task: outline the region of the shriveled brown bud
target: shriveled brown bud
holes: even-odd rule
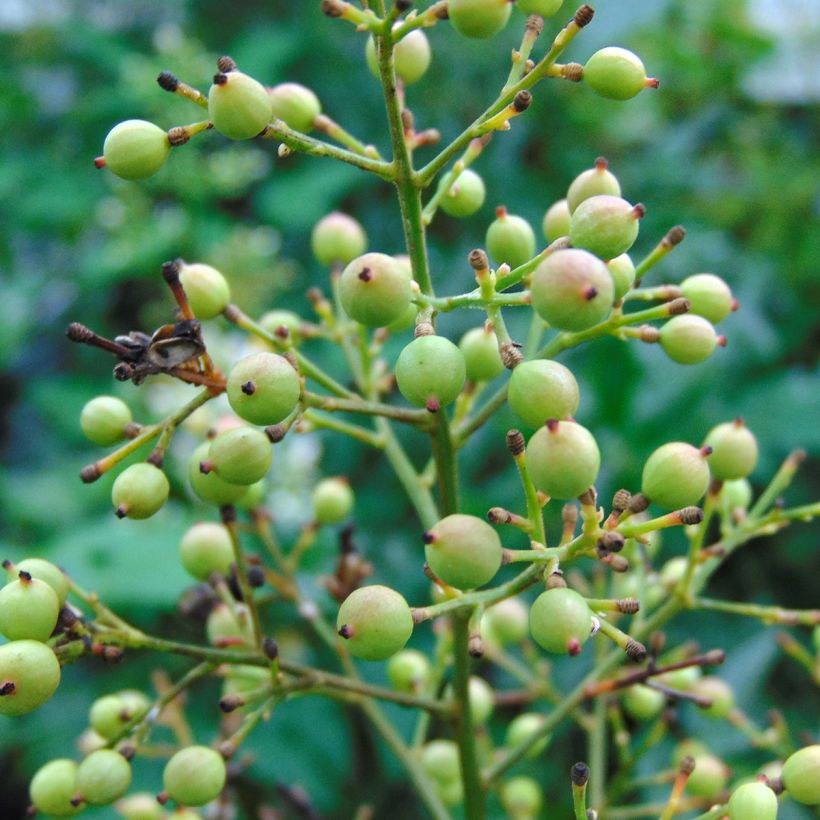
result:
[[[621,534],[614,531],[608,531],[598,540],[598,546],[602,549],[608,552],[618,552],[624,548],[625,540]]]
[[[682,524],[687,525],[693,525],[701,523],[703,521],[704,515],[703,510],[696,506],[689,506],[678,511]]]
[[[632,497],[630,492],[625,489],[620,489],[613,495],[612,506],[612,510],[618,512],[622,512],[628,508]]]
[[[638,493],[633,495],[627,508],[630,513],[635,514],[641,513],[647,509],[650,503],[648,498],[642,493]]]
[[[514,457],[518,456],[524,453],[526,444],[524,437],[520,430],[516,429],[512,429],[507,432],[506,437],[507,448]]]

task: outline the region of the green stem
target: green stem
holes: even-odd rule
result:
[[[312,407],[331,412],[346,412],[363,415],[378,416],[389,418],[417,426],[423,429],[429,429],[432,423],[429,413],[425,410],[420,410],[404,408],[359,398],[346,398],[321,395],[306,390],[303,395],[303,403],[308,407]]]
[[[820,624],[820,609],[795,610],[776,606],[766,606],[747,603],[738,603],[700,597],[693,601],[693,608],[703,609],[756,618],[768,625],[776,624],[794,626],[798,625],[813,626]]]
[[[446,412],[443,408],[436,414],[436,423],[432,436],[432,442],[433,454],[436,464],[440,497],[440,508],[443,515],[449,515],[457,512],[459,507],[458,494],[458,482],[457,461],[452,443],[449,424]]]
[[[346,435],[378,449],[384,449],[384,442],[381,436],[365,428],[339,420],[328,415],[309,409],[303,415],[304,419],[311,422],[316,427],[331,430]]]

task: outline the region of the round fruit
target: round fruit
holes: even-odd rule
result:
[[[27,558],[17,563],[7,567],[10,580],[16,579],[21,571],[29,573],[32,577],[45,582],[50,585],[57,595],[60,607],[64,606],[69,590],[68,580],[62,570],[49,561],[38,558]]]
[[[464,357],[460,349],[446,338],[435,335],[417,337],[401,351],[395,367],[395,374],[398,387],[403,396],[413,404],[434,411],[454,401],[463,387],[466,379],[466,367]]]
[[[75,815],[82,811],[82,806],[73,806],[70,801],[76,794],[77,763],[69,759],[55,759],[42,766],[36,773],[32,779],[29,787],[29,793],[32,805],[42,814],[57,818],[70,817]]]
[[[628,714],[637,720],[648,721],[658,716],[663,710],[666,704],[666,696],[661,692],[642,684],[636,684],[625,689],[622,696],[622,700],[624,708]]]
[[[370,585],[356,590],[347,597],[340,607],[337,619],[337,630],[347,641],[351,654],[365,660],[385,660],[403,648],[413,631],[413,619],[407,602],[398,592],[381,585]]]
[[[551,419],[532,436],[527,446],[526,455],[527,468],[535,486],[552,498],[566,500],[578,497],[594,484],[600,467],[600,453],[593,435],[582,425],[569,421],[558,421]]]
[[[482,586],[493,578],[501,565],[502,555],[502,545],[496,530],[485,521],[475,516],[462,514],[453,514],[442,519],[424,534],[426,560],[434,574],[446,584],[461,589],[470,589]]]
[[[134,715],[128,710],[126,700],[116,694],[102,696],[93,702],[89,715],[89,723],[92,729],[108,741],[117,736]]]
[[[170,489],[169,482],[163,471],[150,463],[145,462],[131,465],[118,475],[112,487],[112,500],[117,516],[141,520],[153,516],[167,501]]]
[[[315,257],[320,264],[327,266],[338,263],[345,265],[364,253],[367,246],[367,238],[363,228],[355,219],[341,212],[335,211],[324,217],[314,226],[311,236],[311,247]]]
[[[521,363],[512,371],[508,391],[508,401],[512,410],[528,424],[534,427],[540,427],[549,419],[567,419],[575,414],[580,400],[579,387],[571,371],[563,365],[552,360],[537,359]]]
[[[483,326],[467,331],[459,342],[459,347],[464,357],[467,378],[473,382],[489,381],[493,379],[505,369],[499,353],[497,337],[494,331]]]
[[[0,633],[10,640],[28,639],[38,641],[46,641],[55,628],[60,608],[58,596],[49,584],[33,577],[24,571],[20,571],[18,580],[12,582],[0,589]]]
[[[215,472],[201,473],[200,464],[207,460],[210,448],[210,442],[203,442],[193,453],[189,462],[188,471],[188,479],[194,493],[203,501],[221,506],[235,504],[249,489],[243,485],[232,484],[219,477]]]
[[[479,39],[484,39],[492,36],[504,28],[511,14],[512,4],[507,0],[449,0],[447,9],[450,22],[459,33],[467,37]]]
[[[61,675],[59,663],[54,652],[45,644],[30,640],[18,640],[0,646],[0,714],[12,716],[22,715],[32,711],[50,699],[58,687]]]
[[[542,230],[547,241],[552,242],[561,237],[568,236],[571,216],[566,198],[562,199],[553,204],[545,213],[542,223]]]
[[[617,47],[606,47],[593,54],[584,66],[583,78],[596,93],[606,98],[620,100],[624,100],[632,98],[648,85],[657,86],[657,82],[647,78],[643,63],[633,52]]]
[[[208,112],[215,129],[231,139],[240,140],[250,139],[260,134],[269,123],[272,117],[272,106],[266,88],[253,78],[239,71],[232,71],[215,75],[213,84],[210,88],[208,96]]]
[[[481,624],[482,635],[488,640],[502,646],[517,644],[524,640],[528,633],[528,611],[524,604],[517,598],[511,597],[502,600],[486,609],[482,617]]]
[[[166,161],[171,148],[167,133],[153,123],[137,119],[131,119],[120,123],[113,127],[106,137],[103,149],[106,167],[113,173],[121,178],[130,180],[146,178],[156,173]]]
[[[367,253],[351,261],[343,271],[339,283],[339,296],[344,311],[354,320],[368,327],[380,327],[388,325],[402,316],[413,298],[411,280],[407,275],[406,268],[394,258],[382,253]]]
[[[77,791],[84,801],[92,805],[108,805],[123,795],[130,785],[132,775],[130,763],[119,752],[109,749],[102,749],[92,753],[81,762],[77,770]]]
[[[247,486],[261,480],[267,473],[272,463],[273,451],[270,439],[263,431],[249,427],[241,427],[221,433],[214,438],[209,447],[208,458],[205,463],[221,478],[229,483]]]
[[[803,748],[794,753],[785,761],[781,775],[783,783],[790,797],[803,804],[812,805],[820,804],[820,745],[812,745]]]
[[[297,405],[301,392],[299,376],[287,359],[275,353],[261,352],[244,357],[231,369],[227,382],[227,396],[232,409],[244,420],[256,425],[273,425],[287,417]]]
[[[279,329],[283,327],[287,329],[290,341],[296,344],[300,341],[302,330],[302,320],[296,313],[286,310],[276,309],[267,312],[261,316],[258,322],[260,326],[270,333],[275,336],[279,336]]]
[[[723,680],[715,676],[703,676],[690,687],[690,692],[702,698],[706,698],[712,702],[711,706],[703,708],[701,711],[709,717],[721,719],[726,717],[731,713],[735,706],[734,694],[730,686]]]
[[[119,800],[115,807],[124,820],[165,820],[166,816],[164,811],[157,801],[155,795],[147,792],[138,792]],[[178,812],[171,815],[175,820],[179,820]]]
[[[652,453],[645,463],[642,476],[642,492],[653,502],[668,509],[674,510],[696,504],[705,494],[710,482],[710,473],[706,453],[691,445],[683,442],[672,442],[661,446]]]
[[[613,280],[605,263],[592,254],[580,249],[567,249],[557,251],[541,261],[532,274],[531,283],[532,308],[549,324],[559,330],[578,331],[587,329],[606,319],[610,312],[615,297]]]
[[[664,324],[660,331],[660,343],[668,357],[679,364],[697,364],[707,359],[713,352],[719,341],[712,324],[700,316],[687,314],[673,317]]]
[[[543,794],[540,786],[533,778],[525,776],[516,776],[502,784],[500,788],[500,798],[505,811],[510,820],[533,820],[539,815],[543,802]]]
[[[211,610],[206,622],[206,634],[210,643],[217,646],[224,645],[251,645],[253,641],[253,635],[248,610],[242,605],[236,606],[237,618],[229,607],[223,603],[219,603]]]
[[[696,755],[696,766],[687,781],[686,790],[695,797],[712,798],[718,796],[723,792],[727,784],[729,771],[721,759],[711,754]]]
[[[432,671],[430,663],[426,656],[420,652],[410,649],[403,649],[390,658],[387,665],[387,675],[391,685],[398,691],[409,693],[419,693],[424,692],[431,678]]]
[[[720,322],[736,307],[736,303],[729,287],[723,279],[711,273],[701,273],[687,277],[680,285],[682,295],[690,301],[692,313],[703,317],[713,324]]]
[[[753,782],[744,784],[735,789],[729,800],[728,807],[729,820],[776,820],[778,807],[777,798],[772,790],[762,782]]]
[[[554,15],[559,10],[563,3],[563,0],[518,0],[518,9],[526,15],[537,14],[545,18]]]
[[[86,403],[81,411],[80,420],[80,426],[85,436],[92,442],[101,446],[110,446],[120,441],[126,437],[126,430],[133,421],[130,409],[126,403],[118,398],[110,396],[99,396]]]
[[[518,267],[534,257],[536,249],[536,241],[534,233],[528,222],[520,216],[510,215],[502,205],[496,209],[496,220],[492,222],[488,228],[485,241],[488,253],[497,264],[506,263],[512,268]]]
[[[620,197],[621,190],[618,178],[608,170],[608,163],[605,158],[600,157],[596,160],[594,168],[586,170],[576,177],[570,185],[567,194],[567,202],[570,213],[574,212],[583,201],[593,196],[605,194]]]
[[[350,513],[354,504],[354,495],[349,483],[344,477],[334,477],[320,480],[313,489],[312,498],[315,520],[321,524],[337,524],[344,520]]]
[[[696,682],[701,678],[702,674],[699,666],[691,666],[670,671],[655,677],[657,681],[676,690],[685,692],[689,691]]]
[[[428,40],[424,32],[419,29],[414,29],[404,36],[399,42],[395,44],[393,53],[395,72],[405,85],[409,85],[419,80],[426,72],[429,66],[431,58],[431,52]],[[371,35],[367,41],[365,53],[368,67],[374,76],[379,77],[379,68],[374,39]]]
[[[191,308],[196,316],[201,319],[211,319],[221,314],[229,304],[231,297],[230,286],[222,273],[212,266],[202,263],[194,263],[190,264],[182,263],[179,269],[179,277],[189,301]]]
[[[644,209],[642,205],[633,206],[624,199],[617,196],[601,194],[589,197],[581,202],[572,214],[569,235],[571,244],[575,247],[587,250],[604,260],[608,260],[628,251],[634,243],[638,235],[640,218],[644,215]]]
[[[545,715],[538,713],[524,713],[519,715],[511,721],[506,731],[504,745],[510,749],[516,748],[531,737],[534,733],[540,730],[546,719]],[[524,757],[529,760],[537,757],[546,747],[549,741],[549,735],[546,735],[529,748]]]
[[[752,472],[757,463],[758,449],[755,437],[739,417],[736,421],[719,424],[707,434],[704,445],[713,448],[709,460],[709,466],[712,474],[715,478],[723,480],[744,478]]]
[[[468,168],[462,171],[439,201],[441,209],[450,216],[457,217],[464,217],[469,216],[478,211],[485,201],[486,189],[481,175]]]
[[[180,543],[179,553],[182,566],[195,580],[206,581],[214,571],[224,576],[229,576],[231,566],[235,560],[232,542],[227,528],[222,524],[210,522],[198,522],[186,531]]]
[[[478,676],[471,676],[469,679],[469,694],[471,721],[474,726],[479,726],[485,724],[489,719],[494,709],[494,695],[492,687],[482,678]]]
[[[440,739],[431,741],[424,745],[421,752],[421,764],[427,774],[439,784],[446,784],[456,781],[460,781],[461,776],[458,747],[454,741]]]
[[[607,262],[607,267],[613,280],[615,290],[614,295],[615,301],[621,300],[633,286],[636,278],[636,270],[634,264],[628,254],[624,253],[612,259]]]
[[[541,593],[533,604],[530,613],[530,629],[533,639],[543,648],[551,653],[577,655],[590,635],[592,627],[592,616],[586,600],[574,590],[567,588],[554,588]]]
[[[163,774],[164,789],[173,800],[185,806],[202,806],[214,800],[223,790],[226,778],[226,769],[224,760],[218,752],[206,746],[196,745],[184,748],[173,755],[166,765]]]
[[[321,104],[315,93],[310,89],[300,84],[292,82],[286,82],[267,89],[268,96],[273,116],[284,121],[290,128],[306,133],[312,130],[315,119],[321,112]]]

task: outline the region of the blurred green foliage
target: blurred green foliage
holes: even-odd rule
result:
[[[198,109],[159,90],[154,77],[165,68],[204,90],[218,54],[231,53],[243,69],[267,83],[293,79],[317,90],[326,112],[362,138],[388,150],[379,87],[362,62],[364,40],[349,25],[323,19],[316,2],[93,2],[5,3],[0,11],[0,41],[9,71],[0,98],[2,231],[0,235],[1,557],[49,556],[139,625],[171,632],[193,629],[171,613],[186,580],[176,560],[177,541],[189,522],[211,512],[187,503],[181,477],[192,442],[180,443],[171,465],[176,501],[149,523],[117,522],[109,512],[110,477],[86,487],[77,479],[78,468],[98,456],[79,433],[78,414],[86,399],[103,392],[124,396],[140,420],[152,420],[174,405],[157,389],[116,384],[103,354],[67,345],[62,329],[76,319],[108,335],[167,322],[172,306],[158,273],[162,261],[179,256],[216,265],[230,278],[236,302],[255,316],[276,305],[310,315],[305,290],[328,282],[309,254],[309,229],[326,212],[340,207],[362,220],[377,251],[401,252],[401,232],[393,191],[354,169],[296,155],[279,161],[273,143],[230,143],[211,133],[176,151],[160,174],[145,183],[125,183],[91,165],[111,124],[131,116],[152,119],[164,128],[197,120]],[[477,166],[487,182],[488,199],[480,213],[462,223],[440,215],[430,234],[435,287],[442,294],[470,289],[466,252],[480,244],[498,203],[538,225],[545,210],[598,154],[606,155],[628,198],[648,205],[636,254],[647,253],[673,223],[687,226],[688,239],[649,276],[653,283],[678,282],[690,273],[709,269],[728,279],[743,308],[724,323],[730,345],[697,369],[673,365],[655,347],[604,341],[565,357],[583,386],[580,416],[595,433],[603,451],[602,493],[637,485],[644,458],[670,438],[698,442],[713,424],[741,414],[762,442],[762,458],[754,479],[758,490],[790,448],[803,446],[814,458],[788,496],[795,503],[819,497],[820,395],[817,381],[818,325],[816,136],[820,127],[816,92],[778,94],[784,79],[773,60],[796,33],[761,17],[760,2],[660,0],[649,4],[607,1],[567,55],[580,62],[603,44],[636,49],[662,86],[625,105],[602,100],[581,84],[543,83],[526,115],[494,139]],[[248,774],[247,800],[272,799],[272,781],[301,785],[327,816],[348,817],[365,798],[394,817],[419,815],[388,754],[379,759],[358,718],[318,698],[286,705],[250,744],[258,759]],[[427,595],[420,569],[419,528],[388,469],[351,442],[333,446],[325,434],[283,444],[274,471],[274,507],[286,539],[308,518],[308,485],[318,473],[348,475],[357,491],[358,544],[376,566],[376,579],[396,584],[413,600]],[[185,667],[176,660],[141,657],[114,671],[88,664],[67,671],[57,700],[23,722],[2,721],[0,775],[13,786],[0,800],[19,810],[29,773],[50,756],[68,754],[94,695],[129,684],[146,686],[157,662],[172,674]],[[436,127],[450,140],[484,107],[504,76],[524,19],[518,13],[506,31],[488,42],[463,42],[444,24],[429,33],[435,57],[429,74],[407,94],[418,128]],[[727,672],[745,709],[761,719],[767,698],[785,711],[796,732],[809,728],[819,697],[789,661],[778,661],[770,631],[724,617],[684,617],[671,633],[731,650]],[[772,542],[751,546],[724,568],[713,587],[730,598],[816,607],[817,529],[795,528]],[[475,437],[462,462],[464,506],[470,513],[519,503],[502,434],[515,421],[506,409]],[[584,750],[571,732],[561,737],[560,763],[548,771],[530,766],[553,796],[569,797],[564,772]],[[320,652],[292,632],[292,612],[270,626],[294,655]],[[335,557],[335,536],[324,532],[311,558],[316,574],[330,570]],[[203,692],[197,732],[207,742],[213,739],[215,691]],[[713,737],[717,752],[740,753],[750,768],[761,762],[739,738]],[[458,314],[441,318],[440,330],[454,339],[479,319]],[[213,342],[227,353],[238,345],[217,322]],[[309,352],[338,369],[337,353],[317,344]],[[147,767],[139,785],[154,789],[158,770]],[[391,362],[407,338],[398,338],[387,347]],[[647,765],[666,767],[665,746]],[[510,319],[514,337],[523,338],[527,328]],[[171,402],[184,400],[186,389],[173,387]],[[578,663],[557,676],[577,678]]]

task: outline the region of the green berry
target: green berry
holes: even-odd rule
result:
[[[312,498],[315,520],[321,524],[336,524],[346,519],[353,509],[354,501],[353,491],[348,481],[342,477],[333,477],[324,479],[318,482],[313,489]]]
[[[514,718],[507,727],[504,744],[509,749],[513,749],[519,746],[536,732],[540,730],[546,719],[545,715],[538,713],[523,713]],[[523,756],[527,759],[532,759],[538,757],[548,744],[550,736],[546,735],[535,743]]]
[[[339,283],[339,296],[344,311],[354,320],[368,327],[380,327],[388,325],[403,315],[411,301],[414,293],[405,267],[393,257],[380,253],[367,253],[351,261],[343,271]]]
[[[230,573],[230,568],[235,559],[232,543],[228,530],[223,524],[208,522],[198,522],[186,531],[180,543],[179,553],[182,566],[193,578],[204,582],[215,572],[227,577]]]
[[[711,706],[702,708],[702,712],[710,717],[720,719],[727,717],[735,707],[735,698],[731,687],[723,680],[715,676],[703,676],[690,687],[691,693],[711,701]]]
[[[491,37],[503,29],[510,17],[512,6],[509,0],[448,0],[448,13],[449,19],[454,28],[462,35],[470,38],[483,39]]]
[[[229,483],[247,486],[261,480],[267,473],[272,463],[273,451],[271,441],[265,433],[253,427],[241,427],[221,433],[214,438],[209,447],[208,458],[199,468],[206,467],[205,472],[212,470],[221,478]]]
[[[84,435],[92,442],[101,446],[109,446],[117,443],[126,437],[127,428],[134,422],[130,409],[126,403],[118,398],[110,396],[99,396],[87,402],[84,406],[80,416],[80,425]]]
[[[583,645],[589,637],[592,627],[592,616],[586,600],[574,590],[567,588],[554,588],[541,593],[533,604],[530,613],[530,629],[533,639],[548,652],[575,655],[579,654]]]
[[[27,572],[34,578],[45,582],[50,585],[57,595],[60,607],[65,604],[69,590],[69,582],[62,570],[49,561],[38,558],[27,558],[15,564],[4,562],[3,566],[7,569],[10,581],[16,579],[21,571]]]
[[[725,338],[717,336],[711,323],[698,315],[686,314],[673,317],[664,324],[660,331],[660,343],[664,351],[670,359],[680,364],[697,364],[707,359],[712,353],[717,345],[725,345]]]
[[[25,640],[46,641],[52,633],[56,625],[60,607],[57,594],[49,584],[33,577],[25,571],[20,571],[18,579],[0,589],[0,633],[10,640]]]
[[[29,788],[29,793],[32,805],[42,814],[57,818],[71,817],[82,811],[82,806],[73,806],[70,801],[76,794],[77,763],[69,759],[55,759],[42,766],[35,774],[31,781]]]
[[[130,795],[117,802],[115,808],[124,820],[165,820],[165,813],[153,794],[146,792],[139,792]],[[178,820],[176,813],[173,817]]]
[[[571,216],[566,198],[562,199],[554,203],[546,212],[542,221],[542,230],[544,235],[548,242],[552,242],[561,237],[568,236]]]
[[[403,649],[390,658],[387,665],[387,675],[392,687],[398,691],[408,693],[424,693],[431,679],[432,669],[429,661],[425,655],[415,650],[409,649]]]
[[[206,623],[206,635],[211,645],[220,646],[253,645],[253,633],[247,608],[243,605],[237,605],[235,615],[228,606],[219,602],[209,613]]]
[[[512,268],[519,267],[534,257],[536,249],[536,240],[533,230],[527,221],[522,217],[509,214],[504,206],[500,206],[496,211],[496,220],[491,223],[486,234],[486,247],[489,254],[497,264],[506,263]]]
[[[491,381],[505,369],[500,356],[496,334],[492,329],[483,326],[467,331],[459,342],[459,347],[464,357],[467,378],[474,382]]]
[[[682,556],[677,556],[665,562],[661,570],[660,577],[660,581],[662,586],[667,589],[672,589],[677,587],[685,575],[688,563],[687,559]]]
[[[624,199],[617,196],[602,194],[589,197],[581,202],[572,214],[569,235],[571,244],[575,247],[587,250],[604,260],[609,260],[626,252],[632,247],[639,233],[639,221],[645,213],[644,205],[639,204],[634,206]]]
[[[273,116],[284,121],[287,126],[298,131],[307,133],[313,129],[315,118],[321,114],[321,104],[315,93],[310,89],[300,84],[292,82],[286,82],[267,89],[269,99]]]
[[[280,336],[280,329],[285,327],[289,339],[294,345],[301,341],[302,327],[302,320],[296,313],[286,310],[277,309],[269,311],[262,315],[258,321],[259,325],[271,334],[275,336]]]
[[[230,669],[225,678],[222,691],[223,697],[234,694],[243,694],[252,692],[270,684],[270,670],[263,667],[259,667],[243,665],[231,665]]]
[[[552,360],[536,359],[520,363],[512,372],[508,390],[508,401],[512,410],[530,426],[539,427],[549,419],[566,419],[574,415],[579,405],[580,397],[578,384],[571,371],[563,365]]]
[[[710,473],[707,461],[708,451],[703,451],[685,442],[672,442],[661,446],[652,453],[645,463],[642,476],[642,491],[652,502],[668,509],[675,510],[698,503],[708,488],[710,481]]]
[[[113,127],[106,137],[103,149],[105,165],[115,175],[128,180],[141,179],[149,177],[156,173],[167,159],[171,148],[167,133],[153,123],[137,119],[131,119],[120,123]]]
[[[526,776],[516,776],[503,783],[500,788],[500,796],[503,807],[509,820],[536,820],[543,804],[543,795],[540,785],[533,778]]]
[[[570,185],[567,194],[567,204],[569,210],[572,214],[584,200],[597,195],[608,195],[620,197],[621,190],[618,178],[608,170],[608,161],[600,156],[595,163],[595,167],[587,170],[578,175]]]
[[[78,766],[76,783],[78,793],[86,803],[93,805],[108,805],[123,795],[130,785],[132,776],[130,763],[119,752],[109,749],[102,749],[91,753]]]
[[[690,775],[686,785],[687,792],[696,797],[711,798],[717,797],[725,790],[728,779],[729,771],[723,761],[714,755],[706,753],[695,756],[696,763],[694,771]]]
[[[731,312],[737,308],[737,303],[733,296],[729,287],[723,279],[711,273],[701,273],[688,276],[680,285],[682,295],[690,301],[692,313],[703,317],[713,324],[719,323]]]
[[[549,324],[559,330],[578,331],[587,329],[605,320],[611,311],[615,295],[613,280],[605,263],[587,251],[578,249],[566,249],[557,251],[541,261],[532,274],[531,283],[531,294],[533,309]]]
[[[463,388],[466,377],[466,367],[464,357],[460,349],[446,338],[435,335],[424,335],[416,338],[401,351],[395,367],[395,374],[398,387],[403,396],[415,406],[425,407],[432,412],[453,402]]]
[[[413,620],[410,609],[402,595],[386,586],[370,585],[356,590],[347,597],[340,607],[337,619],[338,633],[347,640],[351,654],[365,660],[386,660],[404,647],[413,630]]]
[[[438,794],[445,806],[454,807],[464,802],[464,788],[462,779],[457,779],[446,783],[436,783],[436,789]]]
[[[297,405],[301,392],[301,386],[298,374],[288,360],[278,354],[267,352],[259,352],[245,357],[235,364],[228,375],[227,386],[228,400],[234,412],[246,421],[259,425],[273,425],[285,419]]]
[[[686,692],[690,690],[695,683],[701,678],[702,674],[699,666],[691,666],[670,671],[655,677],[655,680],[673,689]]]
[[[334,264],[340,264],[345,265],[364,253],[367,246],[367,237],[361,225],[353,218],[341,212],[335,211],[324,217],[314,226],[311,236],[311,247],[315,257],[320,264],[327,266]]]
[[[423,31],[415,28],[405,35],[394,47],[393,55],[396,74],[406,86],[416,82],[427,72],[431,59],[431,52],[428,40]],[[374,40],[372,36],[367,39],[365,54],[368,67],[374,76],[379,77],[378,59]]]
[[[54,652],[42,642],[29,640],[17,640],[0,646],[0,714],[12,716],[22,715],[31,712],[50,699],[58,687],[61,675],[59,663]]]
[[[200,467],[203,461],[207,461],[210,448],[210,442],[203,442],[192,454],[188,467],[188,477],[192,490],[202,501],[220,506],[232,505],[240,500],[249,489],[244,485],[232,484],[219,477],[215,472],[203,473]]]
[[[768,786],[761,782],[753,782],[744,784],[735,789],[729,800],[728,807],[728,815],[731,820],[776,820],[778,808],[778,803],[776,795]]]
[[[150,463],[144,462],[128,466],[116,479],[112,487],[112,500],[117,516],[121,518],[126,517],[139,520],[151,517],[164,505],[168,498],[170,486],[167,478],[162,470]]]
[[[454,514],[442,519],[424,534],[425,556],[432,572],[444,583],[460,589],[470,589],[482,586],[492,579],[501,565],[502,553],[501,541],[495,529],[482,519],[472,515]]]
[[[260,134],[269,123],[272,117],[272,106],[266,88],[253,78],[239,71],[216,74],[208,95],[208,107],[209,117],[217,131],[234,140],[250,139]]]
[[[753,493],[751,485],[746,478],[734,480],[725,481],[721,493],[721,497],[727,508],[731,511],[739,509],[744,510],[748,508],[751,502]]]
[[[166,765],[163,774],[164,789],[173,800],[185,806],[202,806],[214,800],[223,790],[226,778],[226,769],[224,760],[218,752],[206,746],[196,745],[184,748],[173,755]]]
[[[426,773],[438,784],[447,784],[461,779],[458,747],[454,741],[439,739],[431,741],[424,745],[421,752],[421,764]]]
[[[614,284],[614,297],[615,301],[621,300],[633,286],[636,278],[636,270],[633,262],[628,254],[624,253],[612,259],[606,263]]]
[[[117,736],[128,722],[134,717],[134,713],[128,709],[126,700],[116,693],[98,698],[94,701],[89,713],[89,723],[92,729],[108,741]]]
[[[481,619],[481,633],[488,640],[502,646],[518,644],[525,639],[528,633],[528,611],[524,604],[517,598],[512,597],[504,599],[486,609]]]
[[[800,803],[811,805],[820,804],[820,745],[812,745],[803,748],[794,753],[785,761],[781,775],[782,781],[790,797]]]
[[[549,17],[557,13],[563,4],[563,0],[518,0],[517,6],[521,12],[528,15],[533,14],[537,14],[545,18]]]
[[[658,716],[663,710],[666,704],[666,696],[661,692],[642,684],[637,684],[628,687],[623,691],[622,700],[624,708],[629,715],[637,720],[648,721]]]
[[[469,692],[471,721],[474,726],[480,726],[485,724],[491,716],[494,710],[494,693],[492,687],[482,678],[478,676],[471,676],[469,679]]]
[[[473,214],[480,209],[485,200],[486,190],[483,180],[480,175],[471,169],[467,168],[462,171],[439,201],[441,209],[450,216],[457,217],[465,217]]]
[[[211,319],[221,314],[229,304],[231,299],[230,286],[222,273],[212,266],[202,263],[194,263],[188,264],[183,262],[179,268],[180,281],[185,291],[194,314],[201,319]]]
[[[605,98],[620,100],[626,100],[636,96],[645,86],[657,87],[659,83],[654,78],[647,78],[643,63],[633,52],[617,47],[606,47],[593,54],[584,66],[583,78],[596,93]]]
[[[550,420],[531,437],[525,454],[527,467],[534,485],[552,498],[566,500],[578,497],[594,484],[600,467],[600,453],[595,439],[585,427],[574,422]]]
[[[715,478],[723,480],[744,478],[752,472],[757,463],[758,449],[755,435],[744,425],[742,418],[716,425],[707,435],[703,445],[710,447],[712,451],[709,460],[709,466],[712,474]]]

